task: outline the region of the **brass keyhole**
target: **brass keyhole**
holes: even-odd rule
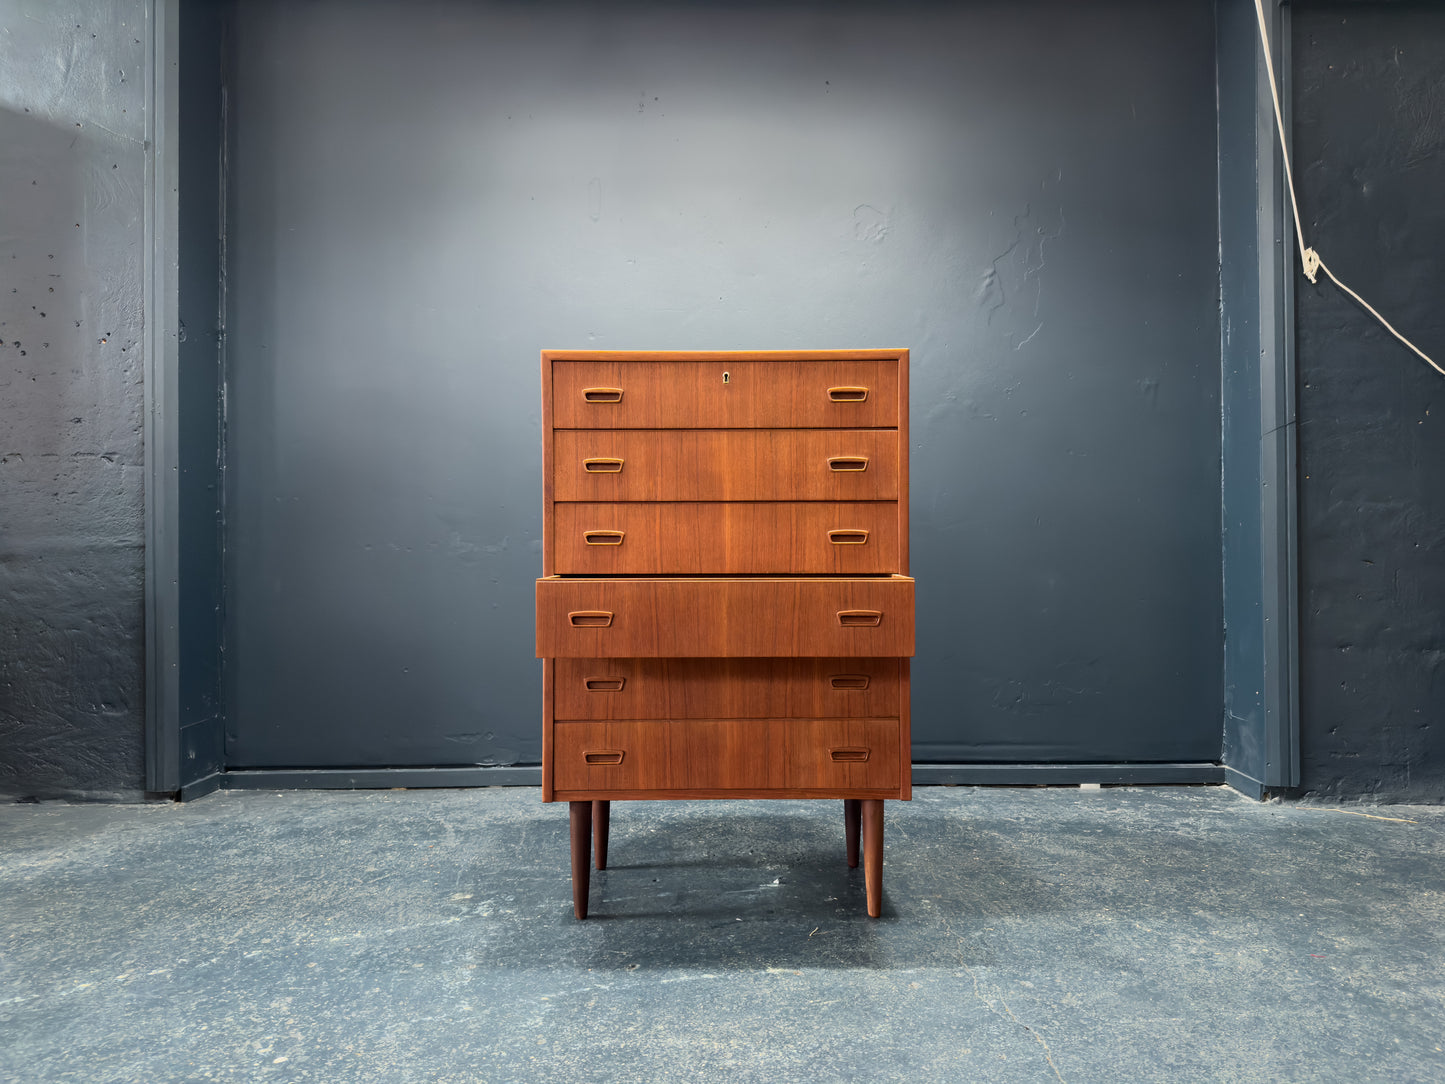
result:
[[[724,371],[722,375],[722,379],[724,384],[728,384],[730,381],[730,374],[728,371]]]

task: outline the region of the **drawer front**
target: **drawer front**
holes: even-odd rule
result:
[[[559,503],[555,506],[553,548],[557,574],[890,574],[899,571],[897,502],[621,502]]]
[[[842,361],[599,361],[552,362],[554,428],[853,428],[898,426],[898,361],[881,359]]]
[[[543,579],[537,581],[536,655],[543,658],[796,657],[905,657],[914,653],[914,581],[906,576],[870,579]]]
[[[557,658],[552,666],[554,715],[557,720],[779,718],[880,718],[900,715],[901,667],[898,658],[788,659],[784,658],[604,659]]]
[[[554,431],[554,501],[844,501],[900,499],[898,434],[896,430],[759,430],[595,431]]]
[[[625,792],[803,792],[886,791],[895,795],[899,789],[899,724],[897,719],[775,719],[767,720],[652,720],[617,722],[556,722],[552,766],[554,794],[560,800],[576,800],[573,796]]]

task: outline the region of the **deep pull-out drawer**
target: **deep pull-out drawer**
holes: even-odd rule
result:
[[[896,359],[816,361],[552,361],[553,424],[555,428],[831,428],[898,427],[898,363]]]
[[[899,496],[899,433],[894,430],[653,430],[557,431],[553,433],[554,501],[816,501],[897,500]]]
[[[896,502],[621,502],[557,503],[552,543],[557,574],[890,574],[899,570],[899,510]]]
[[[687,658],[654,659],[638,658],[591,659],[559,658],[552,665],[554,715],[557,720],[779,718],[877,718],[901,715],[901,664],[898,658]]]
[[[897,797],[901,789],[898,719],[771,719],[767,720],[654,720],[615,722],[556,722],[552,763],[554,800],[578,800],[592,797],[841,796],[848,792],[871,797]]]
[[[543,658],[718,657],[906,657],[914,654],[914,580],[905,576],[849,579],[750,578],[728,579],[581,579],[549,577],[537,581],[536,655]]]

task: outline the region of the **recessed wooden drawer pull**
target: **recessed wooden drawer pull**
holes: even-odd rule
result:
[[[601,530],[591,530],[584,532],[584,540],[587,545],[619,546],[623,543],[625,532],[618,530],[603,529]]]
[[[625,753],[621,750],[596,750],[583,752],[583,760],[590,765],[616,765],[622,763]]]
[[[622,691],[625,685],[625,677],[618,677],[614,678],[588,678],[584,679],[585,688],[589,691],[597,691],[618,692]]]
[[[860,763],[868,761],[870,753],[869,748],[832,748],[830,752],[831,761],[843,763]]]
[[[833,675],[830,680],[831,688],[839,690],[861,691],[868,689],[871,679],[869,675]]]
[[[577,611],[568,613],[569,623],[574,627],[609,627],[612,623],[614,613],[609,611]]]
[[[861,609],[859,610],[847,610],[837,612],[838,622],[845,627],[868,627],[877,626],[881,623],[882,611]]]
[[[862,402],[867,400],[869,388],[856,386],[839,386],[828,388],[829,400],[836,402]]]
[[[622,399],[623,390],[619,388],[596,387],[582,389],[582,395],[584,400],[590,403],[617,403]]]
[[[598,457],[583,459],[584,471],[595,473],[613,473],[622,471],[624,462],[622,458]]]
[[[869,459],[865,456],[842,456],[840,457],[830,457],[827,462],[831,470],[835,472],[861,472],[867,469]]]
[[[869,531],[865,529],[835,529],[828,532],[829,541],[835,545],[861,545],[867,542]]]

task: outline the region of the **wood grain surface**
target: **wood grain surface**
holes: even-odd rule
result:
[[[713,790],[733,791],[743,798],[750,792],[825,791],[896,791],[898,774],[898,724],[896,719],[773,719],[765,720],[652,720],[601,722],[557,722],[552,770],[554,790],[560,795],[584,793],[605,799],[613,792]]]
[[[866,901],[867,914],[873,918],[881,917],[883,852],[884,840],[884,809],[882,800],[866,799],[860,803],[861,832],[864,855]]]
[[[590,659],[562,658],[552,661],[554,714],[558,720],[699,719],[805,717],[832,718],[890,717],[899,715],[902,661],[896,658],[632,658]]]
[[[572,801],[569,806],[570,854],[574,909],[574,915],[579,920],[585,919],[588,913],[590,880],[592,819],[593,801]]]
[[[723,360],[699,363],[693,360],[552,362],[555,428],[835,428],[896,427],[898,423],[898,362],[893,359],[814,361],[767,361]]]
[[[893,429],[848,430],[717,429],[711,430],[557,430],[551,435],[555,501],[821,501],[896,500],[899,495],[899,433]],[[867,457],[866,470],[835,470],[829,466],[830,459]],[[587,461],[622,460],[621,470],[588,471]]]
[[[560,574],[892,574],[900,571],[898,506],[890,501],[831,502],[559,502],[555,509],[553,546],[555,571]]]
[[[744,579],[581,579],[545,578],[537,581],[536,655],[543,658],[802,657],[911,656],[914,652],[914,581],[909,578],[758,578]],[[845,625],[843,615],[858,612],[878,614],[876,623]],[[595,614],[611,615],[604,626]]]

